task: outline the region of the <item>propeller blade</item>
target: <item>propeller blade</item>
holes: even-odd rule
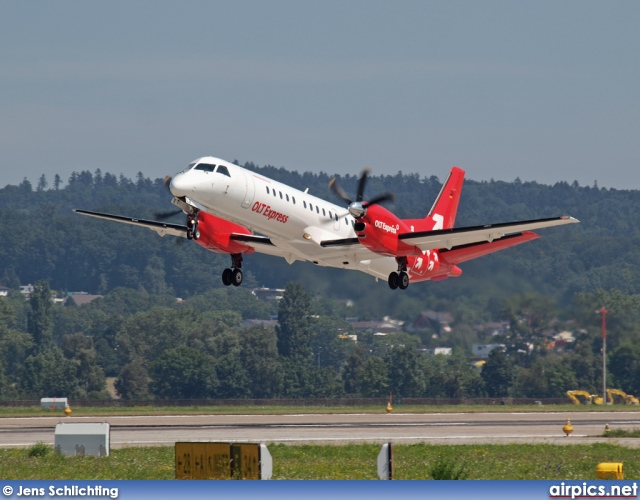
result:
[[[358,184],[356,201],[360,202],[361,201],[363,200],[363,196],[364,190],[367,180],[368,175],[370,171],[370,169],[366,168],[362,171]]]
[[[348,197],[344,191],[337,183],[335,178],[332,178],[329,184],[330,189],[340,198],[348,204],[351,204],[352,202]]]
[[[178,210],[163,212],[157,212],[153,214],[153,219],[157,221],[160,221],[168,219],[172,217],[181,213],[182,213],[182,210]]]
[[[351,201],[343,190],[338,185],[335,178],[330,181],[329,186],[335,194],[348,204],[348,213],[352,215],[355,219],[360,219],[365,216],[367,207],[373,205],[383,203],[387,201],[395,201],[395,195],[390,192],[380,194],[369,200],[363,200],[364,192],[370,171],[370,168],[364,168],[358,181],[356,201]]]
[[[387,201],[391,201],[395,202],[395,197],[394,193],[383,193],[365,202],[366,206],[374,205],[375,204],[379,204]]]

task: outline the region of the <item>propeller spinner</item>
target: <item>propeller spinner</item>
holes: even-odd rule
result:
[[[331,179],[329,186],[332,191],[340,198],[347,203],[349,213],[356,219],[360,219],[366,215],[367,207],[389,201],[395,201],[395,195],[392,193],[382,193],[369,200],[363,200],[363,195],[370,169],[364,168],[358,182],[356,197],[355,201],[351,200],[344,191],[337,183],[335,178]]]

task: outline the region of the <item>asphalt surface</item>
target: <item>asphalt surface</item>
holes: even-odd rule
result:
[[[0,418],[0,447],[25,447],[40,442],[54,444],[55,427],[58,423],[109,422],[111,431],[110,437],[111,447],[172,445],[178,441],[255,442],[300,444],[305,443],[338,444],[364,442],[380,443],[390,441],[401,443],[425,442],[435,444],[508,443],[542,443],[565,444],[613,442],[632,447],[640,447],[640,439],[617,439],[601,437],[606,423],[612,429],[632,429],[640,426],[640,412],[626,412],[469,413],[405,414],[392,412],[388,414],[353,414],[225,415],[111,416],[107,417],[48,417]],[[568,437],[564,436],[563,427],[568,417],[575,431]]]

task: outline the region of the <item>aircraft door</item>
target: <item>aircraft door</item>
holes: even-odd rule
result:
[[[245,175],[246,191],[245,196],[241,206],[244,208],[248,208],[252,205],[255,194],[255,185],[254,181],[253,176],[251,172],[243,171],[244,177]]]

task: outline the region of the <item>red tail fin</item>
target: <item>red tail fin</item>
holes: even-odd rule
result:
[[[453,228],[460,198],[465,171],[457,167],[453,167],[451,171],[432,207],[427,217],[432,219],[434,223],[432,230]]]

